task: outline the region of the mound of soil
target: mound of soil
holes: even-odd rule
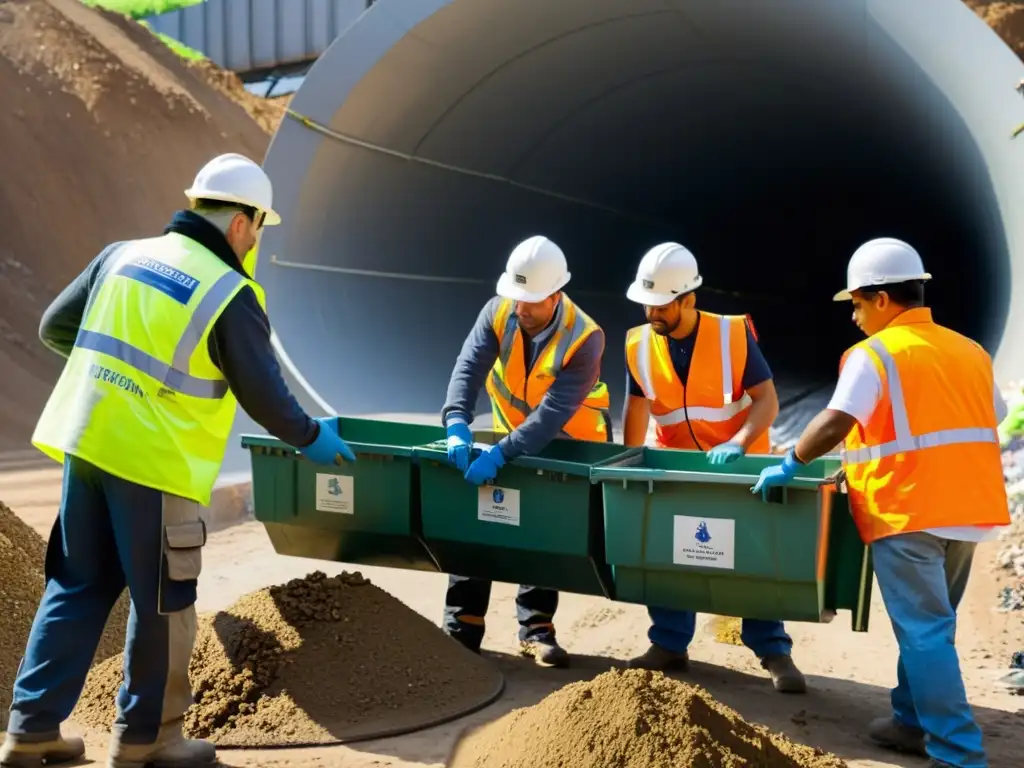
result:
[[[437,627],[355,572],[332,577],[319,572],[246,595],[228,610],[200,618],[196,646],[189,669],[196,702],[186,714],[185,732],[188,737],[209,739],[221,746],[254,747],[342,742],[417,729],[458,716],[486,704],[496,696],[504,683],[498,670],[448,637]],[[114,698],[123,676],[120,656],[93,669],[74,719],[90,727],[107,728],[114,715]]]
[[[143,27],[123,17],[88,8],[76,0],[23,0],[0,3],[0,90],[4,102],[0,114],[0,204],[7,214],[0,244],[0,384],[0,451],[24,447],[63,362],[37,341],[38,320],[47,304],[109,241],[158,235],[173,211],[187,204],[183,192],[200,166],[218,153],[236,150],[261,162],[270,137],[246,112],[257,109],[234,89],[232,77],[211,72],[209,64],[190,67]]]
[[[833,755],[798,744],[761,726],[748,724],[733,710],[715,701],[706,690],[680,682],[655,671],[613,669],[589,681],[574,683],[556,691],[532,707],[514,710],[505,716],[474,731],[461,740],[447,764],[449,768],[673,768],[846,768],[846,762]]]
[[[1020,56],[1024,57],[1024,2],[1009,2],[1002,0],[963,0],[981,18]]]
[[[43,569],[46,543],[38,534],[17,517],[13,511],[0,501],[0,561],[2,568],[0,579],[0,643],[0,732],[6,726],[13,685],[44,585]],[[122,652],[129,610],[128,594],[124,592],[112,612],[93,663],[101,662]]]

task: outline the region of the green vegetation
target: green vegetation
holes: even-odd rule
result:
[[[204,0],[81,0],[84,4],[101,8],[110,11],[127,15],[136,20],[164,13],[197,4]]]
[[[146,28],[180,57],[187,60],[202,60],[206,58],[203,53],[186,45],[175,39],[163,33],[154,32],[147,22],[141,21],[139,23]]]

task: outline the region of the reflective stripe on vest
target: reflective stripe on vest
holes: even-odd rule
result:
[[[221,276],[200,302],[178,342],[170,365],[159,360],[133,345],[105,334],[92,331],[80,330],[74,346],[108,355],[163,383],[167,388],[193,397],[213,399],[221,399],[229,391],[226,379],[203,379],[192,376],[187,371],[189,362],[205,332],[224,301],[235,292],[246,279],[233,270]],[[129,264],[121,264],[115,274],[122,272]],[[91,305],[90,301],[83,316],[87,317]],[[92,295],[98,295],[100,286],[96,286]]]
[[[870,338],[867,343],[880,359],[885,370],[887,381],[887,392],[891,406],[895,440],[880,444],[852,450],[840,449],[843,465],[854,465],[913,451],[942,446],[975,443],[998,443],[997,430],[981,427],[975,427],[941,430],[913,436],[909,423],[909,419],[898,370],[894,358],[879,338]]]

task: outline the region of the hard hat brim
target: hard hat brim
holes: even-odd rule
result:
[[[667,305],[684,295],[700,287],[702,280],[698,279],[695,283],[685,291],[678,293],[672,293],[668,294],[656,293],[644,288],[641,281],[636,281],[632,283],[627,291],[627,298],[632,301],[641,305],[658,307]]]
[[[273,226],[281,224],[281,216],[272,209],[265,209],[241,198],[223,193],[216,193],[192,187],[184,191],[185,196],[191,200],[201,199],[214,200],[232,203],[236,203],[256,208],[264,212],[265,216],[264,221],[264,226]]]
[[[869,285],[878,286],[882,286],[888,284],[901,283],[915,280],[928,281],[933,277],[930,273],[921,273],[920,275],[887,279],[880,282],[874,281]],[[853,300],[852,292],[866,287],[866,285],[854,285],[836,293],[833,297],[833,301],[837,302]]]
[[[497,283],[496,293],[503,298],[530,303],[534,303],[543,301],[564,287],[569,281],[572,273],[566,273],[561,282],[551,291],[540,294],[527,291],[521,288],[516,284],[512,275],[506,272],[502,274]]]

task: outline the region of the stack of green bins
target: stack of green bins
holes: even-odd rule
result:
[[[439,570],[421,541],[419,476],[413,455],[414,446],[433,442],[444,437],[443,427],[354,418],[337,418],[335,427],[357,456],[357,462],[330,467],[313,463],[287,444],[267,436],[243,435],[241,444],[251,452],[255,518],[265,526],[276,553],[346,563],[435,571]]]
[[[803,466],[787,488],[773,489],[767,501],[750,492],[762,468],[778,463],[782,457],[748,456],[728,465],[711,466],[702,452],[645,448],[594,466],[590,477],[603,488],[606,560],[612,568],[616,600],[747,618],[829,622],[838,609],[850,609],[854,631],[867,631],[872,581],[869,550],[860,540],[849,514],[847,498],[829,479],[840,467],[837,460],[824,458]]]
[[[537,455],[515,459],[502,467],[493,483],[477,487],[466,482],[462,473],[448,463],[444,443],[415,449],[421,472],[423,536],[429,550],[443,572],[519,584],[548,587],[570,592],[614,597],[610,572],[604,553],[602,505],[599,487],[590,483],[591,466],[623,453],[627,449],[617,444],[557,439]],[[473,437],[478,445],[493,444],[500,436],[490,432],[477,432]]]

